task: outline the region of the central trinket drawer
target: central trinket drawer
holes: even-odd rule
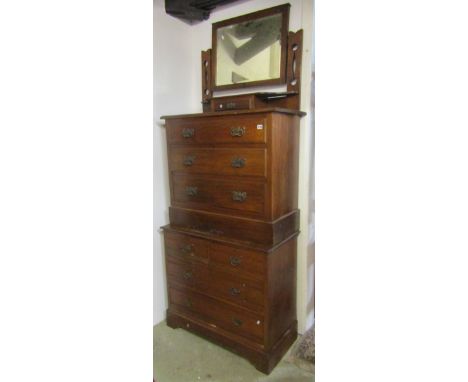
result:
[[[167,149],[171,203],[169,210],[170,224],[164,227],[168,297],[167,324],[173,328],[181,327],[203,336],[247,358],[261,371],[269,373],[297,337],[296,304],[296,243],[299,230],[299,212],[297,208],[299,126],[300,112],[284,109],[256,110],[210,113],[163,117],[166,121]]]

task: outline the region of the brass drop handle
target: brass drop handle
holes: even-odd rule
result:
[[[240,168],[244,167],[246,162],[245,158],[237,157],[235,158],[233,158],[231,162],[231,166],[234,168]]]
[[[193,250],[193,246],[190,244],[188,244],[180,248],[180,251],[184,254],[188,254],[192,252]]]
[[[194,136],[195,134],[195,129],[193,128],[183,128],[182,131],[182,136],[185,138],[190,138]]]
[[[233,296],[237,296],[241,293],[239,289],[234,287],[230,288],[230,294]]]
[[[243,322],[241,320],[237,318],[233,318],[233,320],[232,321],[234,325],[238,327],[242,326]]]
[[[230,264],[234,266],[237,266],[241,264],[241,259],[239,257],[235,256],[231,256],[230,259]]]
[[[244,135],[245,133],[245,127],[232,127],[230,131],[231,136],[234,137],[240,137]]]
[[[232,200],[235,201],[240,202],[244,202],[247,198],[247,194],[246,192],[236,191],[232,191]]]
[[[183,165],[186,166],[191,166],[193,165],[195,160],[195,156],[185,156],[183,160]]]
[[[192,272],[188,271],[186,271],[183,276],[185,280],[187,280],[191,279],[193,275],[192,276]]]
[[[193,186],[187,186],[185,190],[187,195],[190,196],[196,196],[198,193],[198,188]]]

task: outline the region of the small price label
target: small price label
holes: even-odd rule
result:
[[[263,128],[263,124],[257,124],[257,130],[262,130]]]

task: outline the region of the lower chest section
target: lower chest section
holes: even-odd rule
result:
[[[165,259],[168,289],[169,311],[202,322],[211,330],[242,338],[250,343],[265,347],[274,344],[295,321],[295,277],[296,273],[295,262],[295,237],[269,252],[224,243],[171,230],[165,232]]]

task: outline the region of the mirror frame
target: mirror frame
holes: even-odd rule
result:
[[[290,4],[285,4],[274,7],[248,14],[225,20],[218,22],[212,24],[212,85],[213,83],[212,89],[216,91],[220,90],[237,89],[249,87],[260,86],[284,84],[286,83],[286,70],[287,48],[287,38],[289,30],[289,16]],[[216,84],[217,62],[217,33],[218,29],[224,27],[277,14],[281,14],[282,20],[281,29],[281,46],[280,69],[280,77],[272,79],[244,82],[234,84],[218,85]]]

